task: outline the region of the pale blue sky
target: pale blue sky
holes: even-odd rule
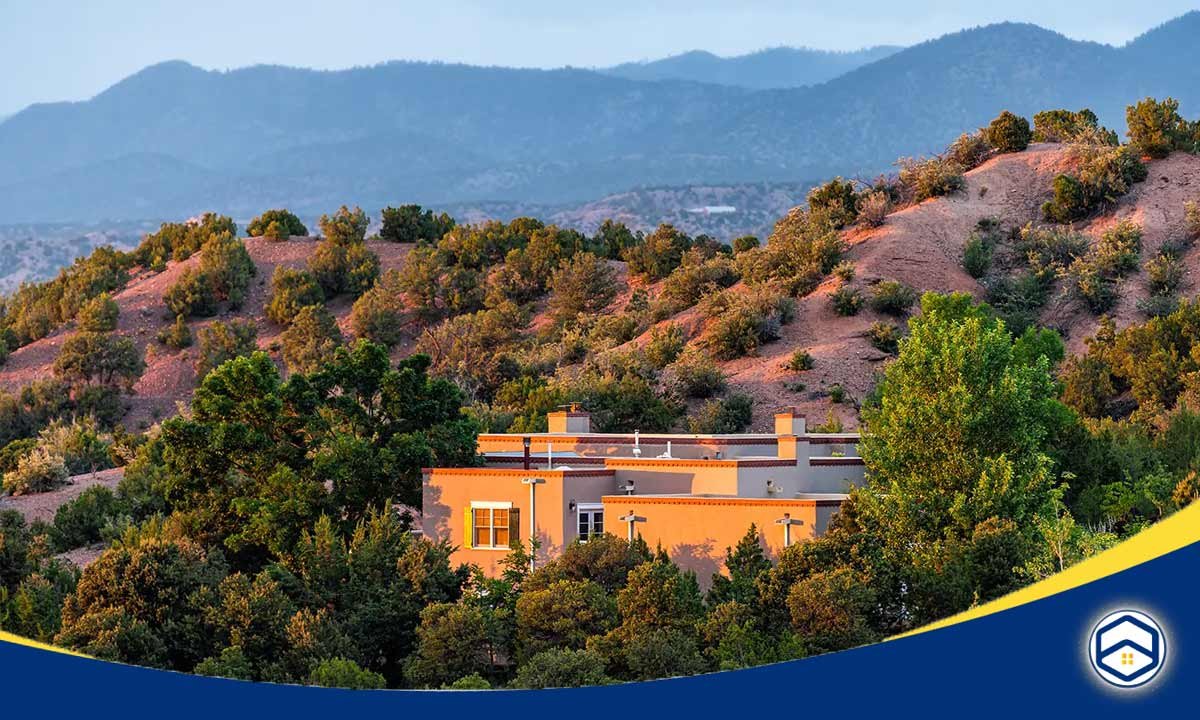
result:
[[[1006,20],[1032,22],[1076,38],[1119,44],[1198,5],[1197,0],[1159,0],[1155,2],[1011,0],[986,8],[984,3],[943,0],[857,0],[853,2],[786,2],[782,0],[604,0],[511,0],[341,1],[287,0],[0,0],[0,115],[9,114],[33,102],[85,99],[147,65],[167,59],[182,59],[207,68],[230,68],[266,62],[320,68],[340,68],[395,59],[438,60],[535,67],[594,66],[663,56],[691,49],[704,49],[728,56],[780,44],[846,50],[874,44],[910,44],[966,27]]]

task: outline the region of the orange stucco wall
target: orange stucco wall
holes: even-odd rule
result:
[[[786,514],[799,523],[791,526],[791,543],[801,542],[823,533],[840,503],[830,500],[715,498],[685,498],[642,497],[636,496],[607,496],[603,499],[606,530],[624,538],[627,534],[628,524],[617,519],[632,513],[640,519],[634,528],[652,548],[661,544],[673,560],[683,568],[695,571],[702,585],[707,587],[714,573],[723,572],[726,549],[735,545],[753,524],[758,528],[760,540],[770,557],[777,557],[783,548],[784,530],[775,521]]]

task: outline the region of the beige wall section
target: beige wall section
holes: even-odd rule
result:
[[[661,544],[673,560],[683,568],[695,571],[702,586],[708,587],[713,573],[723,572],[726,549],[735,545],[753,524],[758,528],[760,540],[770,557],[777,558],[783,547],[784,529],[775,522],[786,514],[799,523],[791,526],[792,543],[807,540],[824,532],[832,515],[840,504],[837,500],[653,497],[632,496],[606,496],[603,501],[606,531],[621,537],[627,537],[628,523],[618,519],[631,513],[642,520],[635,524],[635,533],[640,533],[652,549]]]
[[[574,539],[576,529],[573,515],[567,508],[570,499],[580,502],[599,502],[602,496],[616,491],[614,472],[610,470],[534,470],[487,468],[449,468],[426,470],[423,492],[422,528],[426,536],[436,540],[446,540],[457,548],[451,558],[454,563],[476,563],[487,575],[494,576],[500,571],[499,563],[507,553],[503,550],[465,548],[466,509],[474,502],[509,503],[519,511],[519,538],[528,542],[531,515],[529,486],[520,481],[528,476],[547,480],[536,488],[537,509],[536,514],[537,536],[540,543],[539,558],[543,561],[560,553],[565,544]]]

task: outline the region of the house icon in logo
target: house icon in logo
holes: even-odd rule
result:
[[[1147,684],[1161,671],[1166,659],[1166,638],[1160,626],[1154,619],[1142,612],[1131,610],[1121,610],[1109,614],[1099,621],[1089,637],[1089,655],[1093,669],[1104,680],[1115,687],[1128,688],[1137,687]]]

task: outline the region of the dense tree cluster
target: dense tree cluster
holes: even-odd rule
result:
[[[246,230],[249,237],[265,237],[271,240],[278,241],[286,240],[292,236],[308,236],[308,230],[298,217],[286,209],[272,209],[264,212],[249,223]]]

